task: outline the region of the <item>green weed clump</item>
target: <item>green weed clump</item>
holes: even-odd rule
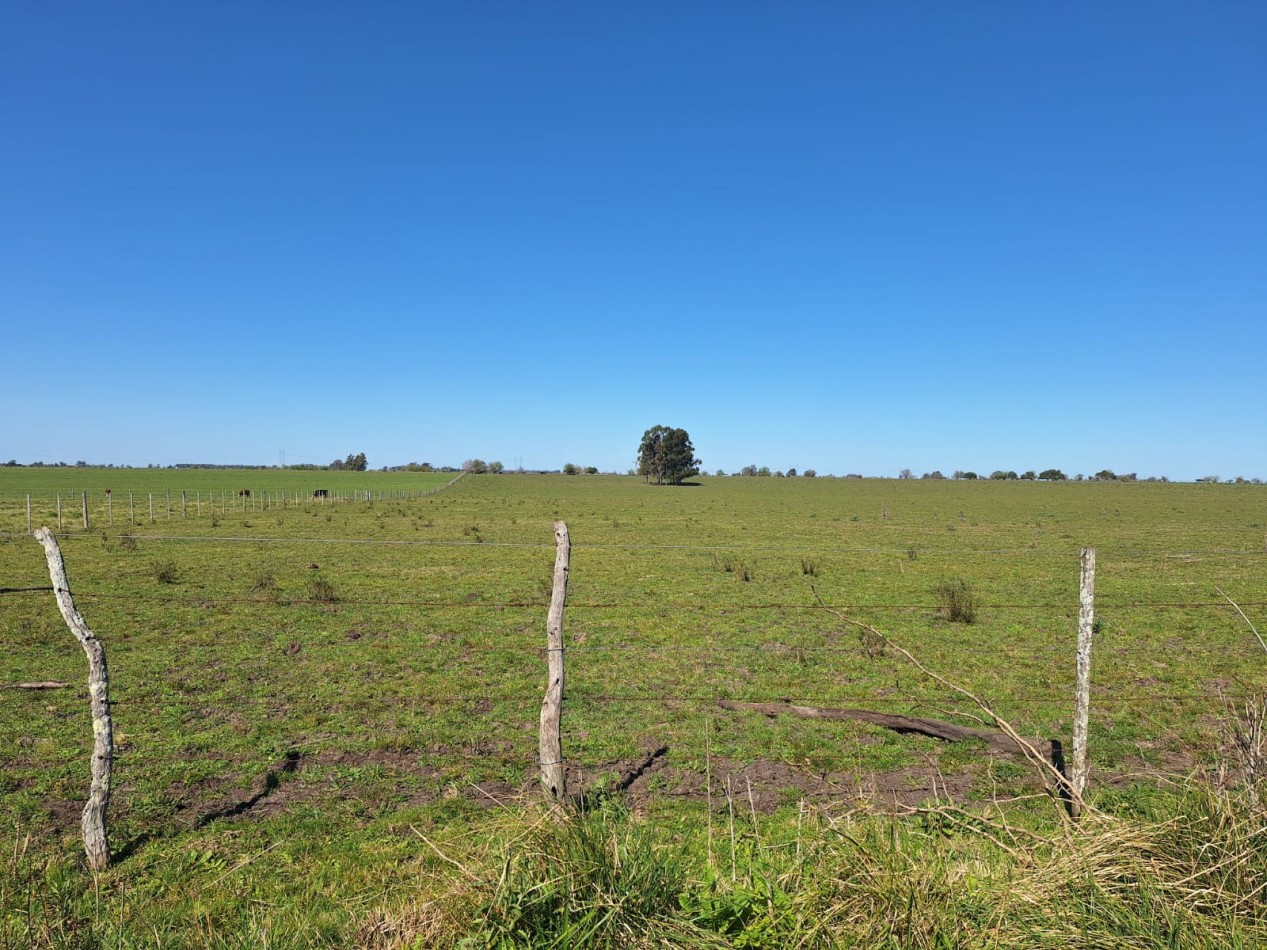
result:
[[[163,561],[155,563],[153,570],[154,577],[159,583],[166,584],[174,584],[178,583],[180,576],[179,570],[174,561]]]
[[[953,580],[940,583],[933,589],[942,615],[952,622],[970,625],[977,620],[977,608],[974,591],[970,585],[960,577]]]
[[[560,819],[540,818],[519,841],[499,855],[495,880],[490,878],[475,915],[484,946],[627,947],[660,944],[672,933],[685,938],[692,929],[680,919],[679,897],[687,881],[685,854],[680,846],[674,847],[649,823],[635,820],[615,803],[608,803],[594,810],[571,813]]]
[[[744,583],[750,583],[753,579],[753,571],[746,563],[732,555],[719,556],[714,554],[714,566],[720,571],[730,574]]]
[[[324,603],[328,604],[337,602],[338,597],[334,584],[325,578],[313,578],[309,583],[308,588],[309,600],[316,603]]]

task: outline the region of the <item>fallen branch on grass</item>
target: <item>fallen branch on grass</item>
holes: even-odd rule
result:
[[[758,712],[768,715],[788,714],[809,719],[840,720],[852,720],[865,722],[902,733],[914,733],[952,742],[970,740],[984,741],[992,751],[1025,755],[1025,749],[1012,737],[998,731],[966,727],[934,719],[882,713],[858,708],[837,708],[806,706],[784,703],[756,703],[719,700],[719,706],[733,710]]]
[[[1087,807],[1080,790],[1075,787],[1057,764],[1042,754],[1034,743],[1021,737],[1006,719],[998,715],[986,701],[963,687],[949,681],[924,665],[914,655],[870,624],[854,619],[829,606],[815,589],[811,588],[820,606],[843,622],[858,627],[879,642],[902,656],[924,675],[945,687],[972,701],[1002,732],[1036,768],[1050,791],[1066,803],[1071,816],[1082,814]]]

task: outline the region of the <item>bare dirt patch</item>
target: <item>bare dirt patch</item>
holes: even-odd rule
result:
[[[569,772],[569,787],[586,789],[590,794],[620,794],[638,811],[664,799],[710,803],[717,809],[736,807],[768,814],[781,807],[801,801],[818,804],[870,805],[874,807],[893,808],[919,804],[933,798],[963,800],[973,792],[981,776],[971,773],[944,775],[933,765],[867,775],[839,772],[815,774],[778,760],[761,759],[746,763],[724,758],[715,759],[707,773],[675,766],[668,749],[659,750],[643,759],[612,762],[591,770],[576,769]]]

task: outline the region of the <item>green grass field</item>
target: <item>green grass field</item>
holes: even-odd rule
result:
[[[774,718],[719,709],[717,699],[851,706],[973,723],[974,709],[821,605],[875,626],[936,671],[984,697],[1025,736],[1070,739],[1080,546],[1095,546],[1099,563],[1091,722],[1092,800],[1111,813],[1147,810],[1150,790],[1181,774],[1215,767],[1228,706],[1267,690],[1267,655],[1220,589],[1265,631],[1267,488],[1224,485],[698,478],[699,485],[661,489],[624,476],[468,476],[436,493],[452,476],[385,473],[51,469],[0,469],[0,683],[58,679],[73,689],[0,691],[0,791],[12,855],[0,880],[0,946],[406,946],[458,940],[463,921],[450,921],[447,938],[404,924],[412,907],[439,902],[454,860],[518,836],[533,798],[554,518],[566,519],[573,539],[563,743],[573,790],[611,794],[666,834],[687,842],[696,863],[741,820],[750,847],[802,828],[809,808],[822,828],[846,815],[880,815],[942,795],[974,809],[1039,788],[1022,762],[856,723]],[[107,645],[118,752],[110,832],[117,863],[96,885],[83,867],[78,832],[90,751],[83,653],[57,614],[40,545],[25,535],[28,492],[35,524],[56,524],[55,493],[65,492],[61,544],[79,611]],[[938,609],[937,585],[962,579],[978,604],[975,624],[950,623]],[[1009,805],[1010,820],[1037,829],[1054,820],[1042,799]],[[83,531],[78,492],[92,492],[91,529]],[[130,525],[126,494],[147,499]],[[312,499],[318,487],[354,501]],[[166,501],[186,492],[186,517]],[[113,527],[104,506],[104,488],[112,488]]]

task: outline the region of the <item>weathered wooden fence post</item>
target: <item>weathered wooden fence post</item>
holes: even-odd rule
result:
[[[88,864],[95,871],[105,870],[110,862],[106,828],[106,814],[109,801],[113,753],[113,742],[108,689],[108,676],[104,646],[75,608],[66,574],[63,558],[56,540],[49,528],[43,527],[35,532],[35,537],[44,547],[57,604],[65,622],[84,648],[89,664],[89,690],[94,740],[89,798],[81,821]]]
[[[1071,813],[1076,819],[1081,811],[1080,804],[1084,796],[1088,775],[1087,736],[1089,715],[1091,668],[1091,656],[1094,620],[1095,550],[1088,547],[1081,550],[1080,598],[1076,666],[1076,686],[1071,775],[1070,782],[1073,792],[1071,800]]]
[[[28,527],[28,535],[33,532],[32,512],[31,499],[29,492],[26,496],[26,508]]]
[[[186,490],[182,490],[181,495],[182,515],[182,519],[187,519],[187,494]]]
[[[566,523],[557,520],[554,524],[556,552],[551,599],[547,621],[547,640],[548,684],[542,707],[540,722],[539,758],[542,785],[556,802],[564,801],[566,793],[566,783],[561,740],[561,714],[564,695],[564,666],[563,621],[570,561],[570,540]]]
[[[110,527],[113,527],[112,500],[112,493],[110,489],[106,489],[108,521]]]
[[[62,511],[60,492],[57,495],[57,510],[58,528],[60,532],[63,526]]]
[[[89,530],[89,521],[86,491],[81,493],[82,497],[82,517],[84,530]]]
[[[148,492],[149,514],[150,523],[154,523],[155,519],[154,517],[153,498],[153,492]]]
[[[130,491],[129,494],[130,524],[135,526],[135,513],[134,494]]]

